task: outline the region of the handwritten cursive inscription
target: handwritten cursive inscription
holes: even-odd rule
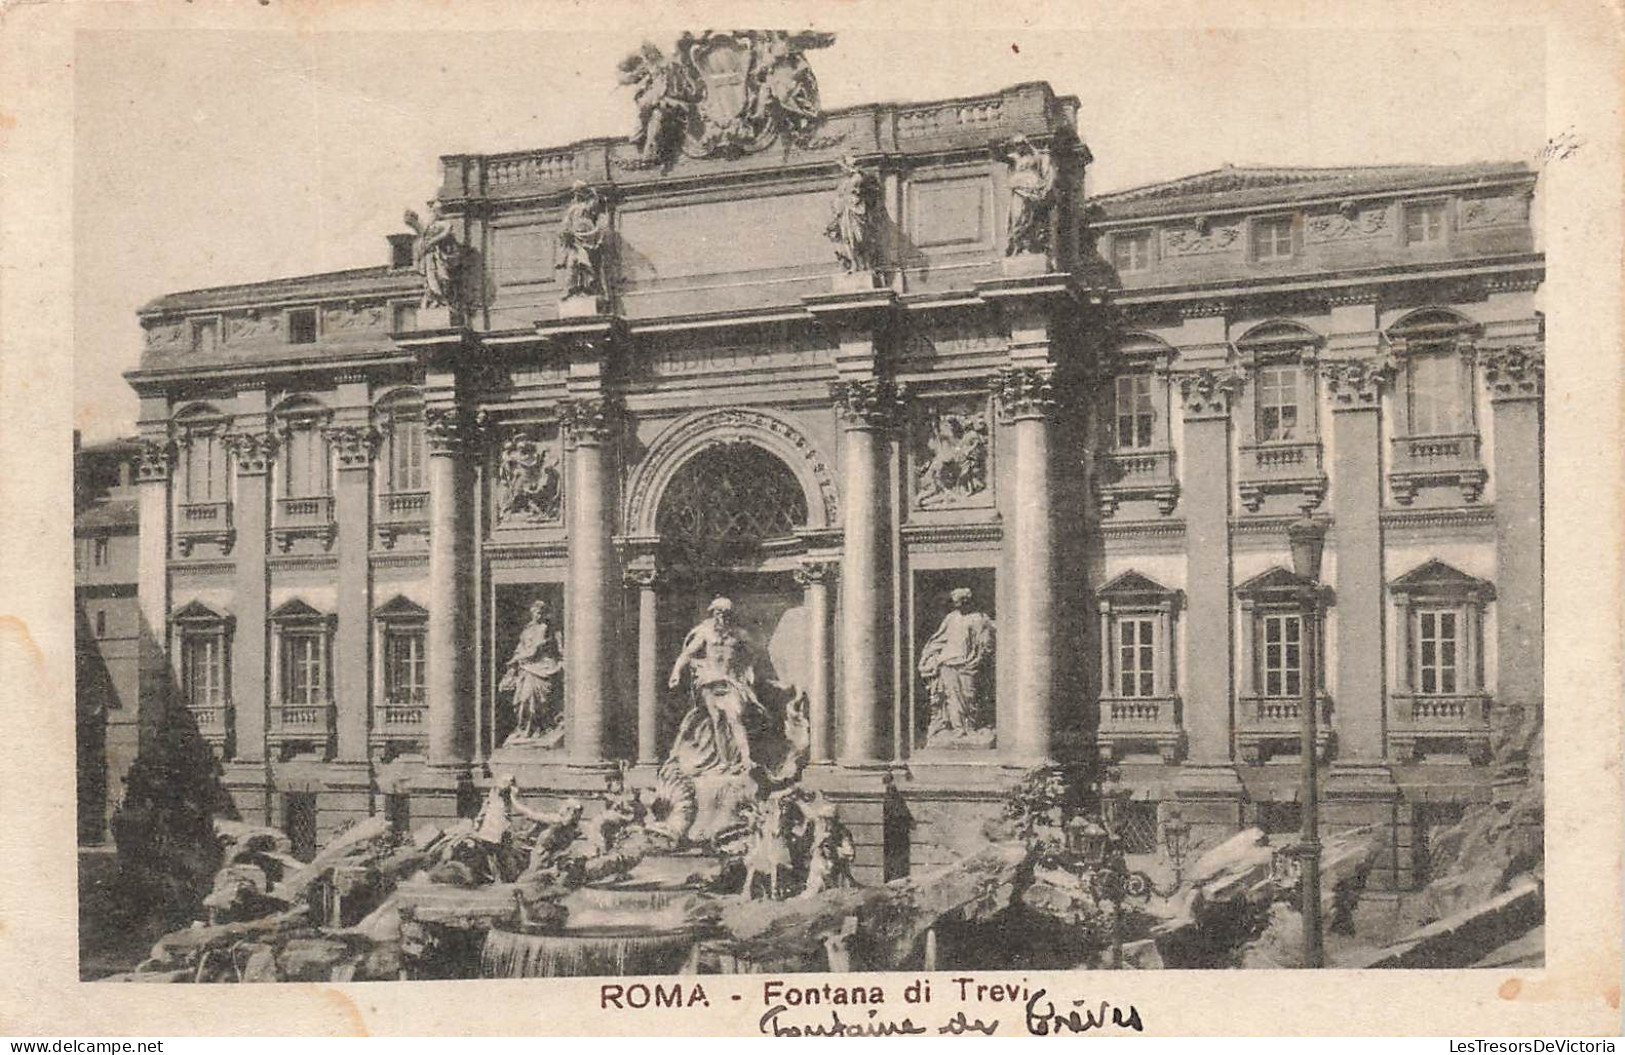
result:
[[[1132,1003],[1126,1010],[1112,1006],[1106,1001],[1100,1001],[1094,1009],[1084,1008],[1090,1001],[1072,1000],[1074,1010],[1063,1013],[1057,1012],[1054,1002],[1045,998],[1047,990],[1037,989],[1027,1001],[1025,1024],[1029,1034],[1037,1036],[1059,1036],[1068,1033],[1081,1033],[1108,1027],[1144,1032],[1138,1009]]]

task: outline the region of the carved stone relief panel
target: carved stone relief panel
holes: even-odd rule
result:
[[[1486,227],[1523,225],[1529,221],[1530,198],[1524,194],[1491,197],[1469,198],[1461,200],[1458,215],[1458,226],[1463,229]]]
[[[556,425],[526,424],[499,430],[492,481],[492,505],[498,527],[518,527],[559,523],[562,517],[563,483],[560,434]]]
[[[1318,243],[1376,237],[1388,232],[1388,211],[1385,205],[1358,207],[1346,202],[1338,211],[1309,217],[1305,225],[1305,242]]]
[[[990,506],[993,502],[990,467],[991,443],[986,399],[972,397],[923,401],[912,416],[910,428],[912,505],[915,509],[924,510]]]
[[[1184,256],[1211,253],[1224,252],[1239,246],[1241,235],[1241,226],[1237,224],[1216,225],[1199,222],[1196,226],[1166,231],[1164,235],[1164,252],[1170,256]]]

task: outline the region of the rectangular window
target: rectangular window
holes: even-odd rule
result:
[[[1405,233],[1406,243],[1411,245],[1442,242],[1444,237],[1445,205],[1441,202],[1407,204],[1405,207]]]
[[[392,333],[405,333],[417,330],[417,307],[414,303],[402,303],[392,304]]]
[[[292,344],[304,344],[315,343],[317,339],[317,317],[315,308],[289,310],[287,318],[287,326],[288,342]]]
[[[1265,366],[1259,370],[1257,386],[1258,438],[1261,442],[1300,440],[1300,390],[1302,370],[1296,365]]]
[[[1150,254],[1151,238],[1149,230],[1148,231],[1124,232],[1114,234],[1112,242],[1112,264],[1119,273],[1143,271],[1151,266]]]
[[[1300,698],[1302,691],[1301,619],[1295,613],[1263,616],[1262,689],[1265,697],[1288,698]]]
[[[185,501],[189,503],[224,501],[226,479],[224,453],[220,439],[212,433],[192,436],[186,447],[186,463],[184,475]]]
[[[91,546],[92,552],[92,564],[96,567],[105,567],[110,562],[110,539],[103,537],[99,537],[92,540]]]
[[[1459,614],[1453,610],[1423,610],[1418,612],[1417,653],[1418,691],[1426,695],[1448,695],[1458,692]]]
[[[328,492],[328,460],[325,440],[318,428],[307,426],[294,428],[288,435],[286,462],[286,493],[288,497],[319,497]]]
[[[1255,220],[1251,227],[1253,259],[1259,261],[1276,260],[1290,258],[1293,254],[1292,222],[1290,217],[1273,217]]]
[[[1451,353],[1413,355],[1408,362],[1408,425],[1411,436],[1455,434],[1461,429],[1462,413],[1461,386],[1457,357]]]
[[[385,630],[384,653],[385,697],[390,704],[398,706],[421,705],[424,701],[426,670],[425,628],[419,626],[390,627]]]
[[[107,614],[105,609],[98,609],[95,614],[95,636],[99,638],[105,638],[107,635]]]
[[[321,706],[327,703],[326,651],[325,635],[319,632],[287,632],[283,639],[283,655],[282,688],[283,704],[291,706]]]
[[[1153,446],[1154,428],[1156,417],[1152,391],[1152,377],[1147,374],[1128,374],[1116,378],[1115,415],[1116,419],[1115,446],[1119,449],[1143,449]]]
[[[1143,698],[1156,695],[1154,663],[1155,642],[1154,620],[1150,618],[1122,618],[1118,620],[1119,692],[1120,697]]]
[[[194,707],[216,707],[224,704],[225,690],[225,674],[223,637],[215,634],[189,634],[183,638],[181,661],[181,681],[187,704]]]
[[[424,458],[424,422],[419,419],[396,419],[393,423],[390,440],[389,479],[389,490],[394,493],[422,491],[426,488]]]
[[[194,319],[191,324],[191,351],[196,354],[210,354],[217,351],[219,343],[219,323],[217,318]]]

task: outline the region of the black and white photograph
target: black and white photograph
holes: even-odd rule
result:
[[[51,352],[72,435],[72,734],[53,744],[75,790],[50,837],[76,858],[74,976],[94,995],[128,984],[322,983],[407,996],[420,981],[582,982],[581,1032],[652,991],[707,1005],[679,1031],[804,1035],[1005,1017],[1004,1033],[1153,1033],[1158,1005],[1134,972],[1291,972],[1279,985],[1315,986],[1316,972],[1465,972],[1506,1005],[1561,957],[1548,932],[1547,663],[1554,618],[1586,618],[1552,584],[1551,477],[1573,488],[1548,437],[1547,333],[1562,166],[1616,150],[1619,130],[1557,124],[1545,32],[1494,19],[1092,26],[905,19],[885,8],[664,10],[656,19],[540,4],[525,23],[379,27],[273,4],[212,23],[203,2],[186,23],[147,29],[134,12],[71,33],[71,294],[48,308],[71,321],[72,345]],[[1554,372],[1619,352],[1570,315],[1554,331]],[[1617,642],[1572,706],[1618,708]],[[1618,820],[1617,713],[1594,727],[1613,768],[1597,824]],[[935,979],[937,1007],[901,1007],[910,979]],[[1593,529],[1613,575],[1620,525]]]

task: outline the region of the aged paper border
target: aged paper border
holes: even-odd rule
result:
[[[1622,7],[1588,0],[1410,4],[1371,0],[1336,3],[969,4],[894,0],[889,3],[687,3],[662,10],[664,25],[811,23],[838,31],[958,25],[966,35],[1003,25],[1125,30],[1232,26],[1353,29],[1516,24],[1546,42],[1548,133],[1572,130],[1585,144],[1572,158],[1547,166],[1540,194],[1548,258],[1547,571],[1547,967],[1533,972],[1163,972],[1024,976],[1054,992],[1137,1005],[1151,1034],[1586,1034],[1619,1032],[1621,929],[1621,559],[1620,132]],[[0,496],[0,959],[0,1035],[97,1035],[670,1033],[755,1035],[762,1008],[759,976],[716,977],[709,1011],[597,1013],[597,981],[244,986],[88,986],[76,980],[71,515],[73,36],[77,29],[214,27],[280,31],[526,29],[646,30],[651,14],[626,4],[368,2],[364,0],[182,5],[128,2],[0,5]],[[894,998],[906,977],[864,975]],[[1449,100],[1424,100],[1449,121]],[[1396,56],[1371,57],[1402,74]]]

